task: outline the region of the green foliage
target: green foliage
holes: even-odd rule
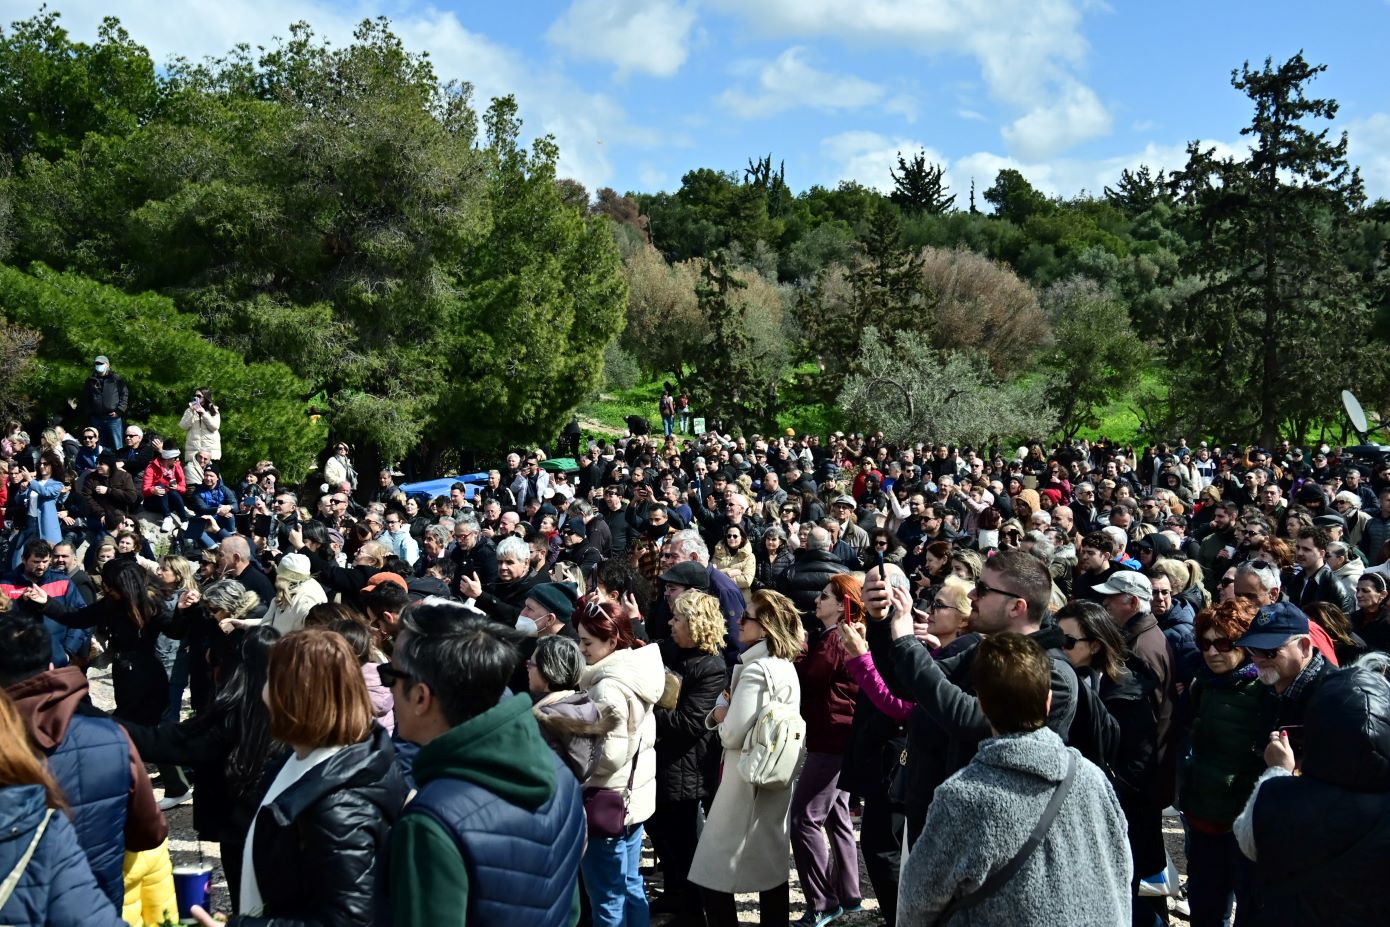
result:
[[[327,439],[325,427],[310,420],[305,399],[311,392],[309,385],[280,363],[249,363],[232,351],[212,346],[199,334],[196,316],[179,312],[169,299],[153,294],[131,295],[76,275],[59,273],[38,265],[29,273],[0,264],[0,301],[18,323],[45,332],[37,363],[22,380],[22,389],[44,408],[58,409],[79,398],[94,355],[107,354],[131,390],[129,417],[183,443],[178,418],[193,389],[209,384],[223,414],[221,434],[230,472],[269,458],[291,479],[299,479],[312,468],[315,454]]]
[[[882,430],[891,442],[929,441],[981,446],[1000,441],[1049,435],[1057,426],[1057,414],[1044,402],[1039,391],[1024,381],[1005,382],[993,375],[981,357],[962,351],[940,352],[899,331],[882,335],[875,327],[866,328],[853,373],[846,381],[837,403],[851,422],[869,430]]]
[[[1184,366],[1175,384],[1178,403],[1189,419],[1221,434],[1273,444],[1282,431],[1302,436],[1315,419],[1335,407],[1347,370],[1370,371],[1384,368],[1384,356],[1367,348],[1365,339],[1374,317],[1364,278],[1349,270],[1339,254],[1339,239],[1364,199],[1359,175],[1346,161],[1346,136],[1334,142],[1320,123],[1335,118],[1336,101],[1306,97],[1305,86],[1323,70],[1297,55],[1277,68],[1269,60],[1259,72],[1245,66],[1231,81],[1254,103],[1254,118],[1241,132],[1252,140],[1250,157],[1220,159],[1192,144],[1187,166],[1173,177],[1180,192],[1186,236],[1193,244],[1183,268],[1202,284],[1174,315],[1174,339]]]
[[[1045,368],[1051,375],[1048,385],[1048,400],[1058,410],[1061,434],[1068,439],[1097,420],[1097,412],[1127,391],[1134,390],[1148,357],[1147,349],[1131,328],[1125,305],[1111,293],[1102,289],[1093,281],[1078,277],[1054,285],[1045,293],[1044,302],[1053,331],[1054,345],[1044,358]]]
[[[948,195],[948,189],[943,181],[944,169],[941,165],[927,164],[925,152],[920,152],[907,161],[900,151],[897,155],[897,171],[889,169],[895,187],[889,198],[906,212],[940,214],[950,211],[955,201],[955,195]]]
[[[34,329],[10,323],[4,316],[0,316],[0,419],[23,421],[30,413],[33,403],[26,391],[28,380],[32,372],[41,337]]]
[[[604,347],[603,384],[605,388],[620,390],[631,389],[641,381],[641,370],[636,358],[624,349],[616,339]]]
[[[1022,226],[1031,217],[1049,212],[1052,207],[1052,203],[1017,170],[1009,168],[1000,171],[996,177],[994,184],[983,193],[984,199],[994,206],[996,215],[1000,218]]]
[[[102,20],[95,45],[73,41],[59,23],[60,13],[44,9],[29,19],[12,23],[8,34],[0,29],[0,153],[13,164],[30,155],[54,160],[76,147],[87,133],[124,135],[151,116],[159,105],[160,90],[153,63],[145,49],[134,42],[113,17]]]

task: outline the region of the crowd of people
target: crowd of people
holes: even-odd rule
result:
[[[100,356],[80,405],[88,421],[73,434],[49,420],[36,443],[17,423],[0,440],[2,537],[13,568],[0,585],[0,923],[149,925],[176,919],[165,811],[190,801],[198,837],[220,844],[234,925],[499,923],[645,927],[655,918],[713,927],[737,924],[736,894],[755,894],[762,924],[824,927],[874,899],[884,924],[1163,924],[1178,910],[1194,924],[1382,924],[1390,898],[1377,873],[1390,848],[1390,457],[1357,459],[1334,447],[1232,447],[1180,439],[1140,450],[1084,440],[1006,450],[886,442],[881,434],[686,435],[687,402],[663,401],[661,431],[590,442],[571,466],[556,467],[535,447],[504,456],[476,492],[459,482],[437,497],[406,495],[390,470],[360,479],[348,443],[334,443],[303,483],[283,484],[272,461],[224,474],[221,417],[210,387],[195,392],[182,416],[183,444],[127,421],[128,387]],[[110,666],[116,708],[109,717],[90,704],[88,671]],[[1164,815],[1181,823],[1187,876],[1180,880],[1163,841]],[[793,911],[792,867],[805,900]],[[649,845],[661,877],[642,871]]]

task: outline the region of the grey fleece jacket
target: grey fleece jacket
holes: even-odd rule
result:
[[[953,896],[969,894],[1017,854],[1065,774],[1069,749],[1049,727],[1031,733],[996,736],[982,742],[973,760],[938,787],[924,829],[902,867],[898,921],[899,927],[931,927]],[[1074,786],[1040,845],[1014,877],[995,894],[975,906],[955,914],[949,925],[1008,925],[1012,927],[1121,927],[1130,923],[1132,866],[1123,812],[1103,772],[1078,754]]]

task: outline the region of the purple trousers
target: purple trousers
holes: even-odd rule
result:
[[[838,779],[844,758],[839,754],[809,753],[795,786],[790,809],[790,834],[794,859],[808,907],[818,911],[830,910],[844,904],[854,904],[861,900],[857,849],[849,807],[849,793],[838,789]]]

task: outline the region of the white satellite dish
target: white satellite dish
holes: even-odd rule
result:
[[[1368,421],[1363,408],[1358,400],[1350,390],[1343,390],[1341,395],[1344,408],[1355,430],[1361,435],[1364,440],[1369,430]]]

